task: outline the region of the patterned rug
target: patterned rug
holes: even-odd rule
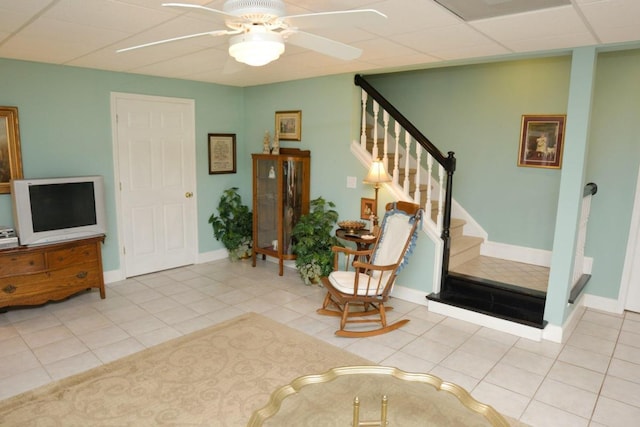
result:
[[[267,403],[272,392],[279,387],[302,375],[324,371],[330,368],[343,365],[373,364],[368,361],[262,316],[250,313],[220,324],[162,344],[108,364],[0,402],[0,425],[5,426],[232,426],[245,426],[254,411]]]

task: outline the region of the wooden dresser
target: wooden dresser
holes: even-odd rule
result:
[[[24,246],[0,250],[0,307],[37,305],[66,298],[78,292],[91,288],[99,289],[101,298],[105,299],[105,293],[101,253],[101,244],[104,240],[104,235],[89,238],[35,246]]]

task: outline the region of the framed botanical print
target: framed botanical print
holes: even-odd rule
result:
[[[236,173],[236,134],[225,134],[209,133],[208,138],[209,174],[219,174]]]

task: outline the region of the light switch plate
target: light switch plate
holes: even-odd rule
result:
[[[348,176],[347,179],[347,188],[351,188],[355,189],[357,184],[356,177],[350,176]]]

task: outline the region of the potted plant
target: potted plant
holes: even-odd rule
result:
[[[252,213],[247,206],[243,204],[237,187],[233,187],[224,191],[221,197],[217,208],[219,215],[212,214],[209,219],[209,224],[211,222],[215,238],[223,243],[224,247],[228,250],[230,259],[235,260],[243,258],[248,258],[252,252],[252,234],[253,218]]]
[[[334,257],[331,247],[341,245],[333,233],[333,229],[338,219],[338,213],[334,210],[335,204],[320,197],[310,201],[310,212],[302,216],[295,225],[292,233],[293,241],[293,252],[296,256],[295,263],[300,275],[306,284],[317,283],[322,276],[327,276],[333,269],[333,261]]]

